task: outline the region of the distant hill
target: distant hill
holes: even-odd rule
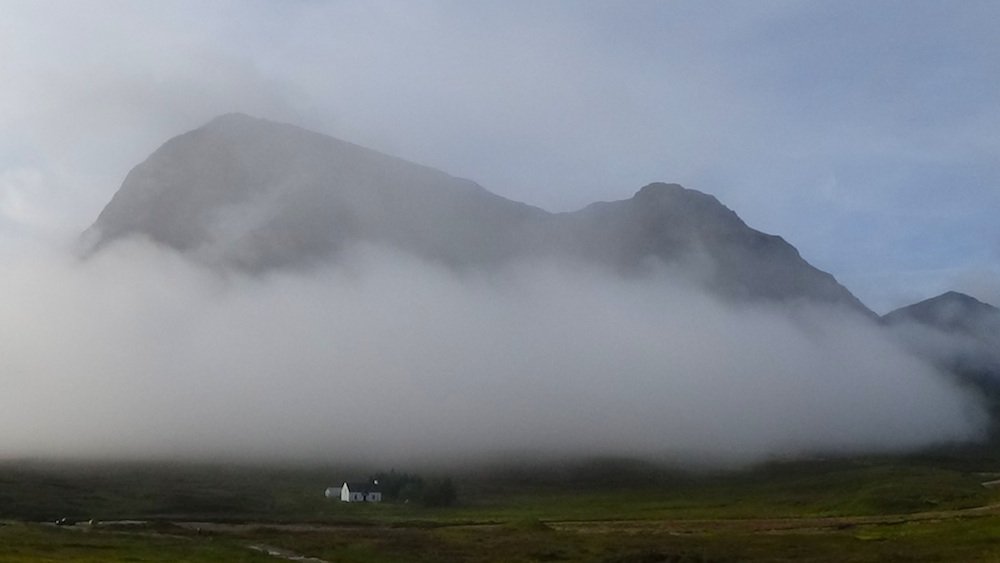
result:
[[[882,318],[889,324],[898,324],[904,322],[914,322],[946,332],[960,332],[976,338],[987,340],[1000,336],[1000,309],[962,293],[951,291],[932,298],[894,310]]]
[[[735,300],[815,301],[842,305],[875,316],[832,276],[811,266],[784,239],[754,230],[712,196],[673,184],[653,183],[641,189],[630,200],[596,203],[576,212],[555,214],[492,194],[475,183],[305,129],[231,113],[168,141],[132,171],[84,237],[92,253],[123,237],[141,236],[185,253],[205,263],[257,272],[276,268],[299,267],[335,259],[345,246],[362,241],[383,244],[453,268],[494,268],[517,258],[580,260],[613,269],[624,275],[641,275],[658,262],[678,267],[718,294]]]
[[[883,317],[883,322],[897,331],[914,351],[949,369],[988,385],[1000,392],[1000,309],[964,294],[952,291],[893,311]]]

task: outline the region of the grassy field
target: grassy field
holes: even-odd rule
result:
[[[0,528],[0,562],[8,563],[55,562],[94,563],[135,561],[144,562],[168,562],[179,561],[204,562],[274,562],[273,558],[263,553],[249,549],[240,541],[206,539],[181,535],[155,534],[148,531],[125,533],[108,530],[89,530],[60,528],[48,525],[13,522],[5,522]]]
[[[634,462],[607,460],[540,468],[516,467],[469,470],[453,475],[459,486],[459,503],[447,508],[427,508],[414,504],[354,505],[325,500],[322,489],[343,479],[344,469],[207,465],[57,463],[24,461],[0,463],[0,561],[276,561],[294,554],[331,562],[438,562],[575,561],[601,563],[681,561],[1000,561],[1000,493],[981,484],[998,477],[999,461],[985,454],[928,458],[830,460],[774,464],[739,472],[685,473]],[[49,522],[62,516],[98,524],[56,527]],[[143,524],[113,524],[115,520],[143,520]]]

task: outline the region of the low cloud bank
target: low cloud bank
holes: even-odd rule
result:
[[[490,275],[452,271],[379,248],[354,248],[337,267],[254,278],[214,273],[148,244],[130,241],[81,263],[67,252],[18,244],[1,248],[0,290],[6,296],[0,326],[0,426],[0,451],[5,455],[303,459],[352,462],[359,460],[473,460],[505,451],[530,451],[556,455],[622,455],[742,464],[772,457],[835,452],[901,451],[935,443],[979,438],[987,418],[976,397],[901,348],[876,325],[849,312],[817,306],[733,306],[719,302],[666,272],[637,281],[578,266],[524,263]]]

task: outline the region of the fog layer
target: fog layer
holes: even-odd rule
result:
[[[666,269],[648,278],[628,280],[590,267],[523,262],[488,276],[456,272],[377,247],[354,248],[328,269],[254,277],[206,271],[174,254],[134,240],[112,246],[85,262],[52,248],[10,243],[1,250],[0,290],[5,297],[0,325],[0,422],[2,455],[152,456],[314,459],[336,461],[476,458],[506,451],[534,451],[556,455],[607,454],[742,463],[778,456],[834,452],[898,451],[946,441],[977,438],[986,418],[975,398],[899,347],[870,321],[845,311],[815,306],[731,306],[696,290]]]

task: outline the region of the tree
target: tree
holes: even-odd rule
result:
[[[417,475],[406,473],[397,473],[394,469],[387,473],[383,472],[376,473],[371,479],[377,482],[385,500],[390,501],[403,500],[407,500],[418,497],[423,488],[423,479]]]
[[[422,497],[422,503],[426,506],[440,507],[453,505],[457,496],[455,487],[451,478],[430,480],[424,487]]]

